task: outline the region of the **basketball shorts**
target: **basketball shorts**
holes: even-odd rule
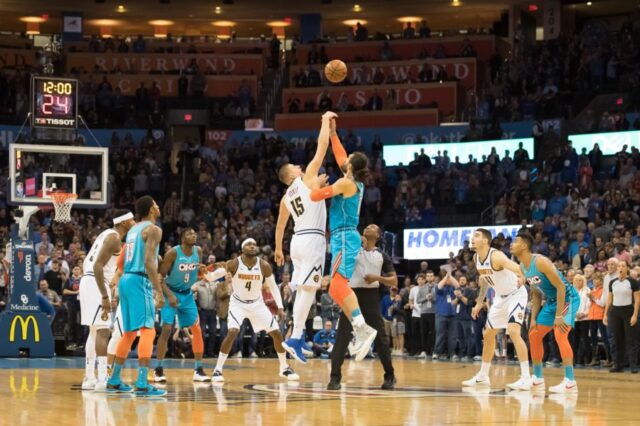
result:
[[[102,320],[102,296],[100,292],[96,281],[94,275],[85,275],[81,278],[79,292],[79,299],[81,311],[81,324],[87,326],[93,326],[97,328],[109,328],[112,323],[111,312],[106,320]],[[111,298],[111,291],[109,291],[109,295]]]
[[[578,310],[579,309],[580,301],[579,297],[577,293],[567,294],[566,297],[565,306],[563,310],[563,318],[566,324],[572,327],[575,327],[575,321]],[[557,306],[557,301],[554,299],[547,299],[539,312],[536,320],[537,324],[552,327],[554,326]]]
[[[177,307],[171,307],[166,296],[164,305],[160,311],[161,324],[173,324],[177,314],[179,327],[189,327],[195,324],[198,319],[198,312],[195,300],[191,292],[179,293],[181,292],[174,291],[173,293],[176,297],[178,301]]]
[[[120,305],[122,312],[123,326],[124,332],[136,331],[142,328],[153,328],[155,324],[155,303],[154,303],[152,286],[147,276],[138,274],[126,273],[121,277],[118,289],[120,298]]]
[[[391,331],[390,333],[391,337],[397,337],[401,336],[405,334],[405,322],[396,320],[394,320],[391,325]]]
[[[361,248],[362,242],[362,238],[355,228],[354,229],[341,231],[332,233],[330,242],[332,258],[332,264],[331,277],[337,273],[350,280],[355,269],[357,255]]]
[[[299,285],[319,288],[323,274],[326,252],[326,236],[318,234],[295,235],[292,237],[290,249],[293,266],[293,272],[291,282],[293,291]]]
[[[486,323],[486,327],[492,329],[506,329],[508,324],[513,323],[522,325],[525,315],[526,308],[528,301],[528,295],[526,287],[523,286],[511,293],[505,296],[496,295],[489,310]]]
[[[276,318],[265,304],[262,298],[252,302],[246,303],[233,296],[232,296],[229,303],[228,324],[228,329],[239,329],[245,319],[249,319],[251,323],[253,330],[257,333],[263,330],[269,333],[275,330],[279,330],[279,325]]]

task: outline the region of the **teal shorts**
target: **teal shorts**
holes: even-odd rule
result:
[[[136,331],[142,328],[154,328],[155,322],[155,303],[154,303],[152,286],[147,276],[141,274],[125,273],[120,280],[119,287],[120,306],[122,312],[123,328],[125,332]]]
[[[336,232],[332,232],[330,243],[332,259],[332,266],[331,275],[338,273],[348,279],[352,279],[351,278],[355,269],[357,255],[360,251],[362,244],[362,238],[356,228]]]
[[[162,325],[167,324],[173,325],[176,315],[178,316],[178,321],[179,327],[189,327],[195,324],[198,318],[198,311],[192,292],[184,293],[173,291],[178,301],[178,304],[176,308],[170,306],[167,298],[165,295],[165,303],[160,312],[160,316]]]
[[[542,307],[536,319],[537,324],[552,327],[554,326],[557,304],[555,300],[548,300]],[[579,296],[576,295],[572,296],[567,295],[568,300],[565,301],[565,307],[563,310],[563,318],[566,324],[574,328],[576,316],[579,308],[580,302]]]

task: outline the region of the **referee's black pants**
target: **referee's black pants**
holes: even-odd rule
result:
[[[633,314],[633,305],[625,306],[612,306],[608,314],[608,321],[613,333],[617,348],[617,352],[613,363],[619,368],[624,368],[625,364],[625,355],[628,355],[629,364],[631,368],[637,368],[638,348],[638,338],[637,333],[638,329],[638,325],[630,326],[630,320]]]
[[[374,344],[385,373],[384,376],[385,379],[394,377],[394,370],[392,364],[389,342],[389,336],[386,335],[383,319],[380,310],[380,294],[378,288],[354,288],[365,322],[370,326],[377,330],[377,334]],[[341,381],[341,367],[344,361],[347,349],[352,337],[353,328],[349,320],[343,312],[341,312],[337,332],[336,341],[331,356],[331,376],[332,380]]]

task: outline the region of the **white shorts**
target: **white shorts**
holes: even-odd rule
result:
[[[87,326],[94,326],[100,328],[109,328],[112,324],[111,313],[106,321],[101,319],[102,309],[102,296],[99,290],[94,276],[90,275],[84,275],[81,279],[80,283],[79,296],[81,311],[81,324]],[[115,322],[120,322],[120,327],[122,322],[121,317],[120,308],[118,305]],[[114,327],[118,326],[114,322]],[[109,296],[111,297],[110,291]]]
[[[294,235],[291,241],[290,250],[293,267],[293,273],[291,279],[292,290],[295,290],[296,286],[301,285],[310,286],[319,288],[323,274],[326,254],[326,237],[317,233],[310,234]]]
[[[528,294],[524,286],[505,297],[496,295],[489,310],[486,325],[487,328],[498,329],[506,329],[509,323],[516,323],[521,325],[524,320],[525,312],[528,300]]]
[[[239,329],[246,318],[250,320],[253,330],[257,333],[264,330],[268,333],[275,330],[279,330],[279,325],[276,318],[265,304],[262,298],[254,302],[246,303],[239,300],[232,295],[229,303],[228,324],[228,329]]]

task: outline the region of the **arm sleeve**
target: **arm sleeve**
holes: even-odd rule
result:
[[[279,309],[283,309],[283,304],[281,295],[279,290],[275,281],[274,275],[273,274],[271,275],[265,279],[266,284],[267,284],[276,304],[278,308]]]
[[[347,158],[347,154],[338,136],[333,134],[330,139],[331,139],[332,152],[333,152],[335,158],[338,165],[341,166],[345,163]]]
[[[310,196],[311,200],[315,202],[327,199],[332,197],[334,192],[332,186],[325,186],[327,187],[319,188],[312,190]]]

